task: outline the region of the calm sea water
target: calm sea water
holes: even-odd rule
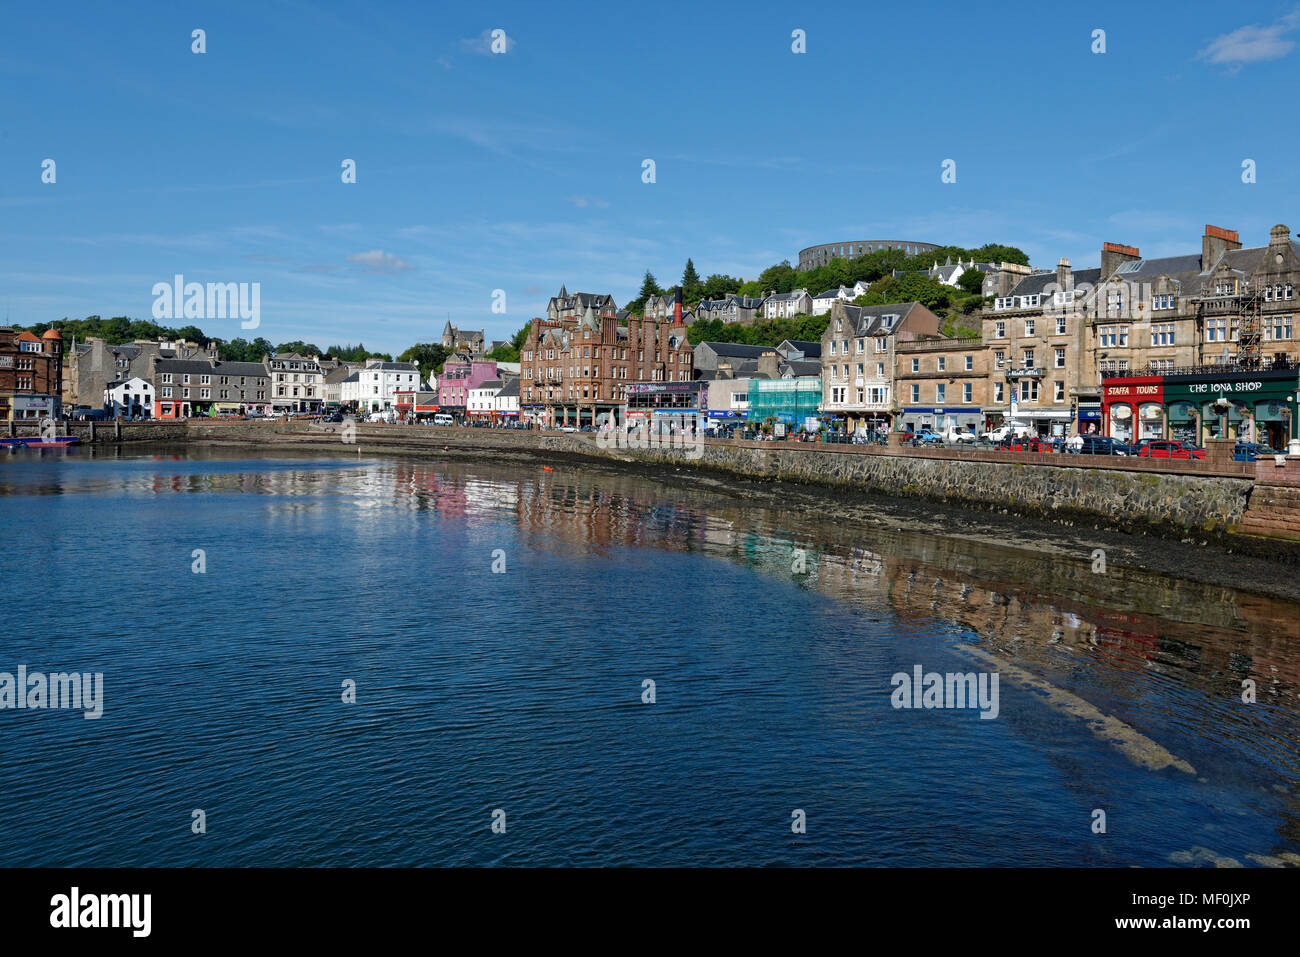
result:
[[[83,451],[15,454],[0,460],[0,575],[9,601],[0,670],[103,672],[104,717],[88,721],[75,711],[0,710],[0,865],[1126,865],[1300,863],[1300,649],[1296,606],[1132,571],[1101,583],[1079,562],[904,532],[844,530],[621,474],[349,458],[250,459],[217,453],[113,456]],[[1000,671],[999,713],[891,708],[891,676],[918,666],[936,672]],[[1258,679],[1260,701],[1241,704],[1241,680]],[[791,572],[793,549],[805,550],[807,573]],[[191,833],[193,810],[205,811],[207,833]],[[506,833],[492,833],[493,810],[505,810]],[[792,833],[794,810],[806,812],[807,833]],[[344,681],[356,682],[356,703],[341,701]],[[656,702],[642,703],[644,680],[655,681]],[[1093,833],[1095,810],[1106,811],[1106,833]]]

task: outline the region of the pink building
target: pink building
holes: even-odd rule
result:
[[[483,382],[499,378],[496,361],[487,359],[466,361],[457,359],[447,359],[443,372],[438,378],[437,385],[439,411],[463,418],[466,412],[469,390],[477,387]]]

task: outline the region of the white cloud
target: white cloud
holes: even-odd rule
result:
[[[604,208],[608,208],[610,204],[599,197],[591,196],[570,196],[565,199],[578,208],[586,208],[591,207]]]
[[[1300,11],[1293,11],[1270,26],[1247,25],[1217,37],[1198,53],[1198,58],[1207,60],[1211,63],[1239,68],[1243,64],[1278,59],[1290,53],[1296,44],[1285,36],[1300,27]]]
[[[380,250],[374,250],[367,252],[347,255],[346,262],[364,267],[368,272],[377,273],[395,274],[407,271],[413,268],[410,263],[391,253]]]

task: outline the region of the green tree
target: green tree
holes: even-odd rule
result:
[[[971,268],[967,268],[961,275],[958,280],[958,286],[968,293],[981,296],[985,274],[977,269]]]
[[[701,296],[702,284],[692,259],[688,258],[683,273],[681,283],[683,301],[689,303],[698,302]]]
[[[796,287],[796,270],[791,266],[790,261],[786,260],[779,264],[770,267],[762,272],[757,281],[765,296],[770,290],[779,293],[789,293]]]

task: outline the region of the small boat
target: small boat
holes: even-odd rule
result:
[[[37,449],[52,448],[66,448],[79,442],[80,438],[75,435],[47,437],[38,436],[32,437],[10,437],[0,438],[0,447],[9,448],[33,448]]]

